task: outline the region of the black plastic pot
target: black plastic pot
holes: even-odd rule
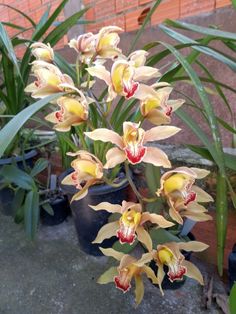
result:
[[[180,288],[180,287],[184,285],[186,279],[185,275],[184,278],[182,280],[171,282],[168,277],[167,275],[168,271],[168,267],[166,266],[164,266],[164,271],[166,275],[165,275],[163,280],[162,282],[162,286],[163,290],[176,290]],[[181,252],[184,256],[187,261],[189,261],[191,258],[192,253],[191,251],[189,252],[182,250]],[[158,267],[154,261],[151,261],[151,262],[149,265],[153,270],[156,275],[157,273]],[[195,239],[194,235],[191,233],[189,233],[188,236],[191,241],[194,241]],[[155,286],[159,288],[159,285],[154,284]]]
[[[58,196],[55,198],[51,199],[49,203],[53,209],[54,215],[50,215],[49,213],[42,208],[41,207],[40,213],[41,221],[43,225],[52,226],[57,225],[63,222],[69,216],[71,212],[70,209],[70,205],[67,196]]]
[[[100,244],[94,244],[90,243],[96,238],[98,232],[102,226],[108,223],[108,219],[110,215],[107,211],[95,211],[87,205],[96,205],[102,202],[107,202],[115,204],[121,204],[122,201],[127,199],[127,191],[128,181],[120,187],[115,188],[105,184],[95,185],[90,187],[87,196],[80,200],[71,203],[71,208],[78,237],[79,245],[83,251],[90,255],[99,256],[103,255],[99,248],[100,247],[105,247],[103,248],[111,247],[118,238],[115,237],[105,240]],[[73,186],[69,186],[61,185],[63,192],[67,195],[70,200],[74,194],[79,191]],[[61,175],[59,178],[59,182],[61,182],[65,176],[69,174],[72,171],[70,170]]]
[[[0,189],[0,211],[5,215],[6,215],[10,216],[14,214],[15,209],[13,208],[12,201],[14,197],[14,192],[11,188],[6,187],[2,189]],[[32,150],[30,151],[25,153],[24,156],[18,156],[10,158],[1,158],[0,161],[0,171],[2,166],[6,165],[15,164],[21,169],[23,168],[23,161],[24,159],[28,167],[33,167],[33,158],[37,155],[37,151],[36,150]],[[2,179],[0,174],[0,184],[2,183]]]

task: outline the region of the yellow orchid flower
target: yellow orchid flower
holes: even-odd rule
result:
[[[170,87],[168,83],[161,82],[150,86],[145,85],[141,83],[138,91],[135,95],[136,98],[140,99],[140,110],[141,114],[151,122],[156,125],[165,124],[169,124],[171,121],[171,114],[179,108],[184,103],[184,99],[169,100],[170,93],[172,92],[173,88]],[[160,87],[157,91],[154,88]]]
[[[86,98],[80,90],[79,95],[75,96],[70,96],[60,97],[57,101],[57,103],[60,108],[60,110],[51,113],[44,118],[50,122],[55,124],[54,129],[60,132],[66,132],[70,130],[71,126],[75,126],[79,125],[88,119],[88,106],[91,100]]]
[[[53,50],[50,45],[49,42],[47,45],[43,43],[39,42],[35,42],[37,43],[33,43],[30,47],[32,50],[32,54],[35,56],[36,60],[41,60],[47,62],[52,62],[54,59],[54,54]]]
[[[118,60],[113,63],[110,73],[103,65],[97,65],[93,67],[90,67],[86,69],[89,73],[89,74],[105,81],[108,86],[108,96],[107,101],[111,101],[118,95],[124,96],[128,99],[134,96],[137,91],[139,87],[138,81],[146,80],[161,75],[157,69],[150,67],[141,66],[137,68],[134,66],[134,62],[130,62],[126,60]]]
[[[62,73],[57,67],[52,64],[48,63],[44,61],[34,61],[32,69],[33,73],[37,80],[30,84],[25,88],[25,92],[30,92],[33,98],[43,98],[49,95],[60,92],[65,91],[74,91],[79,92],[74,86],[73,80],[67,75]]]
[[[112,59],[117,57],[121,54],[121,50],[116,46],[120,43],[120,38],[117,32],[121,32],[122,28],[115,26],[108,26],[100,29],[99,33],[95,36],[97,37],[96,44],[96,50],[97,56],[101,57],[102,58],[112,58]]]
[[[170,281],[173,282],[177,280],[183,280],[184,275],[196,280],[202,285],[204,285],[203,277],[198,268],[192,263],[186,260],[184,256],[181,252],[182,250],[187,251],[200,252],[208,248],[209,246],[201,242],[195,241],[190,241],[188,242],[171,242],[162,244],[157,246],[157,249],[143,255],[139,261],[134,264],[138,266],[149,262],[153,259],[156,263],[158,267],[157,276],[158,281],[160,289],[162,294],[164,294],[161,285],[165,275],[164,266],[168,266],[168,271],[167,275]]]
[[[196,179],[201,179],[208,175],[210,172],[204,169],[181,167],[175,169],[167,172],[161,177],[161,185],[156,194],[159,196],[161,195],[167,198],[170,208],[169,215],[176,221],[181,224],[183,223],[182,217],[187,217],[193,220],[200,221],[206,221],[212,219],[211,215],[206,214],[207,210],[202,206],[197,203],[213,201],[212,197],[207,193],[203,190],[194,184]]]
[[[118,237],[121,244],[128,243],[131,245],[135,241],[136,235],[138,240],[144,244],[149,251],[153,250],[152,249],[152,241],[150,236],[143,226],[145,222],[149,221],[150,222],[157,225],[162,228],[166,228],[170,227],[174,225],[173,223],[166,220],[163,216],[146,212],[142,213],[142,209],[140,204],[136,203],[123,201],[121,205],[115,204],[111,204],[107,202],[103,202],[95,206],[89,205],[89,206],[96,211],[105,210],[111,213],[119,213],[121,216],[119,221],[110,222],[102,227],[98,233],[96,238],[92,243],[101,243],[105,239],[109,238],[115,235]]]
[[[103,128],[97,129],[91,132],[85,132],[84,134],[93,140],[99,140],[105,142],[110,142],[114,144],[119,147],[112,148],[107,152],[106,157],[107,161],[104,168],[112,168],[121,163],[127,160],[132,164],[136,164],[142,162],[150,163],[156,166],[162,166],[169,169],[171,165],[166,154],[161,150],[155,147],[145,146],[146,142],[150,142],[165,139],[175,134],[181,130],[177,127],[171,126],[158,126],[151,129],[147,131],[139,127],[139,124],[130,122],[123,122],[123,137],[113,131],[108,129]]]
[[[67,175],[62,181],[62,184],[67,185],[74,185],[77,189],[81,190],[73,196],[71,202],[75,200],[79,200],[86,196],[88,192],[88,188],[101,180],[103,176],[103,166],[99,159],[95,156],[85,151],[80,150],[74,153],[68,153],[68,155],[78,157],[72,161],[71,165],[74,170],[71,174]]]
[[[100,29],[99,34],[94,34],[90,32],[85,34],[80,35],[77,39],[73,39],[69,42],[69,46],[74,49],[80,54],[80,58],[81,62],[88,64],[92,61],[96,59],[96,57],[107,59],[108,58],[114,58],[121,54],[121,50],[117,46],[120,40],[119,35],[116,33],[122,31],[121,27],[113,26],[108,26]]]
[[[120,263],[118,267],[112,267],[107,270],[104,274],[100,276],[97,282],[100,284],[106,284],[111,282],[115,283],[117,289],[121,290],[124,293],[128,292],[131,288],[131,283],[133,278],[135,281],[135,295],[136,307],[140,304],[143,298],[144,294],[144,287],[142,279],[142,274],[145,273],[148,278],[151,279],[154,284],[158,284],[157,278],[151,268],[133,257],[129,255],[118,252],[112,249],[108,249],[100,248],[103,254],[107,256],[112,257],[119,261]]]

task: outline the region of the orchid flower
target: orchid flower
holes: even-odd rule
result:
[[[100,248],[100,249],[104,255],[115,258],[116,260],[120,261],[119,267],[112,267],[107,270],[103,275],[101,275],[97,282],[100,284],[106,284],[112,282],[114,282],[117,288],[125,293],[130,290],[131,286],[132,279],[134,279],[136,287],[135,288],[135,296],[136,306],[138,306],[142,300],[144,295],[144,287],[142,279],[142,274],[145,273],[147,277],[151,279],[154,284],[158,284],[157,278],[151,268],[133,257],[129,255],[118,252],[112,249],[108,249]]]
[[[74,86],[73,80],[66,74],[62,74],[60,70],[55,65],[48,63],[44,61],[34,61],[32,69],[34,76],[38,79],[32,83],[25,88],[25,92],[30,92],[33,98],[43,98],[49,95],[60,92],[65,91],[78,91]]]
[[[140,204],[136,203],[123,201],[121,205],[115,204],[111,204],[107,202],[103,202],[95,206],[89,205],[89,206],[96,211],[105,210],[111,213],[119,213],[121,216],[119,221],[110,222],[102,227],[98,233],[96,238],[92,243],[101,243],[105,239],[109,238],[115,235],[118,237],[121,244],[128,243],[131,245],[135,241],[136,235],[138,240],[144,244],[149,251],[153,250],[152,249],[152,241],[150,236],[143,226],[145,222],[149,221],[150,222],[157,225],[162,228],[166,228],[170,227],[174,225],[173,223],[166,220],[163,216],[146,212],[142,212],[142,208]]]
[[[184,99],[169,100],[170,93],[172,92],[173,88],[170,87],[168,83],[161,82],[150,86],[145,85],[141,83],[138,91],[135,95],[136,98],[140,99],[141,103],[140,104],[140,110],[141,114],[151,122],[156,125],[165,124],[169,124],[171,121],[171,114],[179,108],[184,103]],[[159,87],[157,91],[153,88],[156,88]],[[163,86],[163,88],[159,88]]]
[[[156,194],[159,196],[161,195],[167,198],[167,200],[170,206],[169,215],[170,213],[171,218],[178,222],[178,223],[183,224],[183,220],[181,216],[187,217],[193,220],[200,221],[204,221],[212,219],[211,216],[206,214],[206,209],[197,202],[208,202],[213,201],[212,197],[207,193],[203,190],[194,184],[196,179],[201,179],[208,175],[210,172],[204,169],[194,168],[180,167],[173,170],[167,172],[162,176],[160,181],[161,185]]]
[[[161,75],[157,69],[151,67],[147,67],[141,66],[136,68],[134,65],[134,62],[130,62],[126,60],[118,60],[113,63],[110,73],[103,65],[95,65],[97,66],[86,68],[89,74],[105,81],[108,86],[108,96],[107,101],[111,101],[118,95],[124,96],[128,99],[134,96],[138,89],[139,85],[138,81],[146,80]]]
[[[53,50],[50,45],[49,42],[47,45],[43,43],[39,42],[35,42],[37,43],[33,43],[30,47],[32,50],[32,54],[35,56],[36,60],[39,60],[47,62],[52,62],[54,59],[54,54]]]
[[[75,126],[79,125],[88,119],[88,106],[92,100],[85,97],[83,93],[79,90],[79,95],[73,97],[73,96],[60,97],[57,101],[57,103],[61,109],[51,113],[44,118],[50,122],[55,124],[54,129],[61,132],[66,132],[70,130],[71,126]]]
[[[157,249],[149,253],[144,254],[138,263],[134,264],[138,266],[148,262],[154,259],[158,267],[157,276],[158,281],[161,292],[163,295],[163,291],[161,285],[165,275],[164,268],[165,264],[168,268],[168,272],[167,275],[170,281],[173,282],[177,280],[183,280],[184,275],[191,278],[197,280],[201,285],[205,285],[204,284],[202,275],[197,267],[192,263],[186,260],[184,256],[181,252],[181,250],[187,251],[200,252],[208,248],[208,245],[201,242],[195,241],[191,241],[187,242],[171,242],[162,244],[157,246]]]
[[[96,44],[96,37],[93,33],[89,32],[90,33],[83,34],[77,37],[79,38],[70,40],[69,45],[70,47],[75,49],[79,54],[79,58],[83,64],[84,63],[89,64],[91,60],[96,53],[96,48],[95,50]]]
[[[121,54],[121,50],[117,46],[120,40],[119,35],[116,33],[122,31],[122,29],[116,26],[109,26],[101,28],[98,34],[88,33],[81,35],[77,39],[72,39],[69,43],[70,47],[75,49],[80,55],[81,62],[88,64],[92,61],[92,59],[97,57],[102,58],[114,58]]]
[[[171,165],[166,154],[161,150],[155,147],[146,146],[144,145],[148,142],[165,139],[175,134],[181,130],[177,127],[171,126],[158,126],[151,129],[147,131],[139,127],[139,124],[130,122],[123,122],[123,137],[113,131],[108,129],[102,128],[97,129],[91,132],[84,132],[85,135],[93,140],[99,140],[105,142],[110,142],[116,145],[117,147],[111,149],[107,152],[106,157],[107,161],[104,167],[106,169],[115,167],[117,165],[127,160],[132,164],[137,164],[141,162],[151,163],[156,166],[162,166],[169,169]]]
[[[67,185],[74,185],[77,189],[81,190],[73,196],[71,202],[75,200],[79,200],[86,196],[88,192],[88,188],[101,180],[103,176],[103,166],[99,159],[95,156],[85,151],[80,150],[74,153],[67,153],[68,155],[78,157],[72,161],[71,165],[74,170],[71,174],[67,175],[62,181],[62,184]]]

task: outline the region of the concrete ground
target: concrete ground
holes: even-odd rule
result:
[[[110,314],[142,313],[177,314],[222,313],[215,305],[208,312],[202,308],[202,288],[194,281],[189,278],[181,289],[174,291],[166,291],[165,296],[161,297],[158,289],[145,279],[145,295],[143,301],[138,308],[134,310],[134,297],[133,290],[125,295],[116,289],[113,284],[103,285],[96,284],[96,279],[115,261],[104,257],[91,257],[80,251],[77,241],[72,218],[57,227],[41,227],[36,242],[32,243],[27,240],[21,226],[14,224],[11,217],[0,215],[0,314],[99,314],[103,313]],[[204,273],[212,271],[210,267],[198,261],[198,265]],[[222,290],[222,283],[218,280],[217,284]]]

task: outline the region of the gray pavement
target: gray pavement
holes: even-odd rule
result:
[[[133,290],[125,295],[116,289],[113,284],[103,285],[96,284],[96,278],[111,265],[116,261],[103,257],[91,257],[80,251],[77,241],[72,218],[57,227],[41,227],[36,242],[32,243],[27,240],[21,226],[14,224],[11,217],[0,215],[0,314],[117,314],[136,313],[181,314],[222,313],[215,307],[208,311],[202,310],[202,288],[195,281],[188,279],[182,288],[176,291],[166,291],[165,296],[161,297],[158,289],[145,279],[145,295],[143,301],[137,309],[134,308],[134,297]],[[202,263],[197,263],[204,273],[210,268]]]

